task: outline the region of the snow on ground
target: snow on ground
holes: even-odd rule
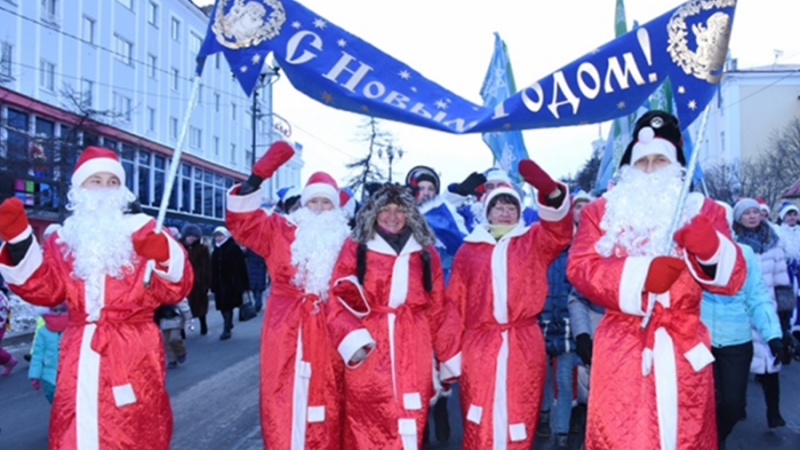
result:
[[[26,302],[16,295],[12,293],[9,297],[10,309],[10,317],[11,329],[6,333],[6,337],[8,337],[34,332],[37,317],[49,308],[37,307]]]

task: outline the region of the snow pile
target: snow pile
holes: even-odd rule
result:
[[[22,300],[16,295],[12,293],[9,297],[10,311],[10,319],[11,327],[6,336],[18,335],[28,333],[32,333],[35,329],[36,321],[40,313],[35,306]]]

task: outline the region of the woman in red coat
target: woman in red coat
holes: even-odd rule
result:
[[[495,189],[483,199],[489,225],[478,226],[465,240],[454,259],[447,295],[459,308],[465,329],[462,340],[462,369],[460,396],[464,427],[463,449],[531,449],[545,378],[545,351],[543,337],[535,316],[542,310],[547,292],[546,268],[571,239],[573,230],[566,187],[556,183],[532,161],[523,159],[518,167],[525,180],[538,188],[540,222],[527,227],[520,220],[520,199],[516,191],[508,185]]]
[[[441,263],[433,245],[434,237],[424,218],[416,207],[410,192],[398,185],[388,185],[373,194],[358,216],[353,238],[347,240],[334,269],[331,300],[328,304],[328,326],[337,349],[347,366],[345,373],[345,416],[343,449],[385,449],[410,450],[419,448],[432,394],[432,353],[440,362],[444,379],[455,379],[460,370],[457,352],[460,325],[455,308],[446,306]]]

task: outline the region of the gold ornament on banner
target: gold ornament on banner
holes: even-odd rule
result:
[[[711,15],[705,24],[695,24],[690,27],[695,39],[697,50],[693,52],[688,46],[687,37],[689,33],[686,19],[708,10],[736,6],[736,0],[694,0],[679,8],[670,20],[667,27],[669,37],[667,50],[672,60],[687,74],[714,84],[718,83],[722,76],[722,69],[726,58],[731,29],[731,19],[729,15],[720,11]]]
[[[267,17],[267,11],[262,3],[253,1],[245,3],[245,0],[233,0],[233,4],[227,14],[223,11],[231,0],[220,0],[217,7],[213,23],[212,30],[220,44],[229,49],[238,49],[256,46],[279,35],[282,26],[286,20],[286,12],[280,0],[265,0],[266,4],[272,8],[272,12]]]

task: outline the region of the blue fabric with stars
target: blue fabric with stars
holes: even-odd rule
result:
[[[732,0],[705,2],[690,1],[590,52],[564,67],[512,95],[493,108],[478,105],[458,96],[358,37],[340,28],[293,0],[218,0],[212,10],[208,30],[198,56],[198,74],[202,72],[204,57],[222,51],[245,92],[250,96],[257,81],[265,57],[271,52],[294,87],[314,99],[335,108],[458,134],[543,128],[601,122],[632,113],[668,78],[672,81],[677,108],[675,112],[682,124],[692,123],[712,97],[722,69],[736,2]],[[447,43],[431,43],[431,48],[444,47]]]

